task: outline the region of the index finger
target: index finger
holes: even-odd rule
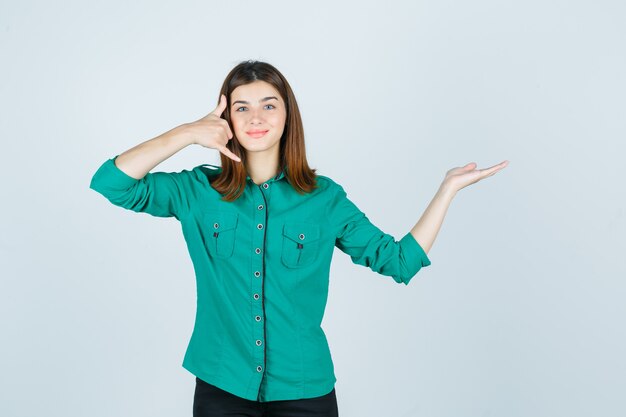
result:
[[[483,177],[486,177],[494,174],[494,173],[508,165],[509,160],[506,160],[502,162],[491,167],[480,170]]]

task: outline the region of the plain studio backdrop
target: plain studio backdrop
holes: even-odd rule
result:
[[[527,1],[240,2],[4,1],[0,8],[0,135],[2,142],[2,223],[0,237],[0,415],[8,417],[191,416],[195,379],[181,364],[193,327],[196,306],[195,277],[178,221],[119,209],[89,187],[91,177],[105,160],[183,123],[196,120],[216,108],[220,85],[230,69],[247,58],[274,64],[292,84],[302,113],[309,164],[344,186],[349,196],[377,227],[399,239],[417,222],[449,169],[475,161],[481,169],[509,159],[510,165],[495,175],[458,191],[429,256],[432,262],[406,286],[354,263],[336,248],[331,270],[329,299],[323,323],[335,365],[339,410],[342,417],[622,416],[626,414],[626,308],[624,146],[626,135],[626,7],[621,1]],[[177,171],[205,163],[219,164],[219,151],[196,146],[187,147],[152,171]]]

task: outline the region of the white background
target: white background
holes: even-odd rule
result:
[[[0,247],[0,416],[191,416],[195,378],[180,365],[193,327],[196,296],[193,269],[178,222],[120,209],[89,188],[90,178],[105,160],[183,123],[195,120],[215,109],[221,84],[229,70],[242,60],[259,59],[275,65],[291,83],[302,111],[309,165],[343,185],[351,199],[383,230],[400,238],[417,222],[449,168],[475,161],[481,169],[509,159],[509,167],[457,193],[429,256],[432,262],[406,286],[355,264],[338,249],[332,262],[329,300],[323,323],[335,364],[339,410],[341,417],[625,416],[626,325],[624,141],[626,130],[626,6],[620,1],[451,1],[319,2],[271,1],[169,2],[3,1],[0,7],[0,136],[3,151]],[[218,151],[191,145],[154,169],[174,172],[204,163],[219,163]]]

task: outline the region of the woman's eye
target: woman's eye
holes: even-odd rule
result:
[[[238,108],[237,107],[236,111],[239,112],[241,108],[242,109],[247,107],[243,106]],[[275,108],[275,106],[271,104],[267,104],[269,105],[265,105],[267,106],[265,107],[270,106],[273,108]]]

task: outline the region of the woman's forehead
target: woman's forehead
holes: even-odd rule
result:
[[[255,80],[254,82],[236,87],[231,94],[231,98],[234,100],[241,99],[245,100],[248,98],[255,100],[259,100],[268,96],[274,96],[278,99],[280,99],[278,92],[272,85],[264,81],[260,80]]]

